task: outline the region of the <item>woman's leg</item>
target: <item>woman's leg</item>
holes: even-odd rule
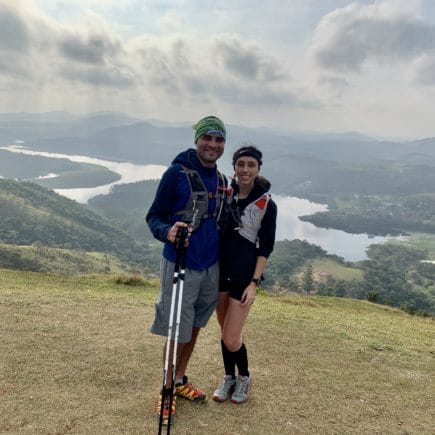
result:
[[[228,306],[229,298],[229,292],[220,292],[219,295],[218,304],[216,310],[216,312],[218,323],[222,332]]]
[[[225,322],[226,315],[228,307],[229,299],[229,292],[220,292],[219,297],[218,304],[216,310],[217,319],[220,326],[221,332],[221,348],[224,366],[226,375],[235,378],[235,362],[232,354],[227,348],[222,338],[222,332]]]
[[[232,352],[227,349],[222,338],[222,332],[224,327],[229,301],[229,292],[220,292],[218,304],[216,310],[217,319],[221,330],[221,348],[225,372],[225,375],[223,381],[214,392],[213,399],[218,402],[224,402],[230,398],[235,386],[235,363]]]
[[[222,335],[225,346],[232,354],[234,360],[239,370],[239,374],[243,376],[249,376],[248,367],[247,351],[241,336],[243,327],[249,314],[250,306],[243,306],[237,299],[230,298],[228,304],[227,312]]]
[[[250,310],[250,306],[242,306],[239,300],[228,298],[228,303],[222,329],[222,337],[226,346],[231,352],[235,352],[239,350],[243,344],[241,336],[242,330]]]
[[[243,327],[245,323],[250,310],[250,305],[244,306],[238,300],[230,298],[227,311],[223,332],[223,340],[227,348],[231,351],[232,357],[239,371],[233,394],[231,396],[231,402],[238,404],[245,403],[248,399],[248,391],[251,383],[251,379],[248,367],[248,360],[247,351],[241,336]]]

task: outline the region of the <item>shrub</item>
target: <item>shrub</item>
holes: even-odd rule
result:
[[[378,300],[378,296],[379,296],[378,292],[372,290],[368,292],[366,296],[366,300],[370,302],[376,303]]]
[[[117,284],[135,286],[143,285],[145,284],[145,280],[142,276],[138,274],[133,274],[135,275],[121,275],[115,278],[116,285]]]
[[[417,313],[417,309],[416,308],[415,303],[411,302],[406,302],[400,306],[400,309],[408,313],[413,315]]]

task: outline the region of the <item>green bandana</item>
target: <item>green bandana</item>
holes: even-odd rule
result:
[[[215,134],[222,137],[226,140],[226,131],[224,123],[218,118],[214,116],[207,116],[198,121],[193,127],[195,131],[195,137],[194,142],[196,143],[198,139],[201,135],[208,134]]]

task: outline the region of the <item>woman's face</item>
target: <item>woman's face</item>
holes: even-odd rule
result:
[[[235,171],[238,181],[239,185],[249,186],[253,186],[255,179],[259,172],[259,167],[258,162],[255,158],[247,156],[243,156],[236,160],[235,167]]]

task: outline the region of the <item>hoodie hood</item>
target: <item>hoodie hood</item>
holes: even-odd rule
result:
[[[180,153],[176,156],[172,162],[172,164],[178,164],[197,171],[201,174],[203,174],[207,176],[211,176],[216,173],[216,165],[211,168],[203,166],[198,158],[196,149],[190,147],[189,149]]]
[[[271,186],[271,183],[265,177],[261,176],[257,176],[255,180],[254,185],[250,193],[249,194],[249,198],[255,198],[259,197],[270,190]],[[231,183],[231,186],[236,194],[239,192],[239,187],[235,179],[233,179]]]
[[[264,189],[265,192],[267,192],[270,190],[271,186],[271,184],[269,180],[262,176],[258,176],[255,181],[255,185],[257,185],[261,188]]]

